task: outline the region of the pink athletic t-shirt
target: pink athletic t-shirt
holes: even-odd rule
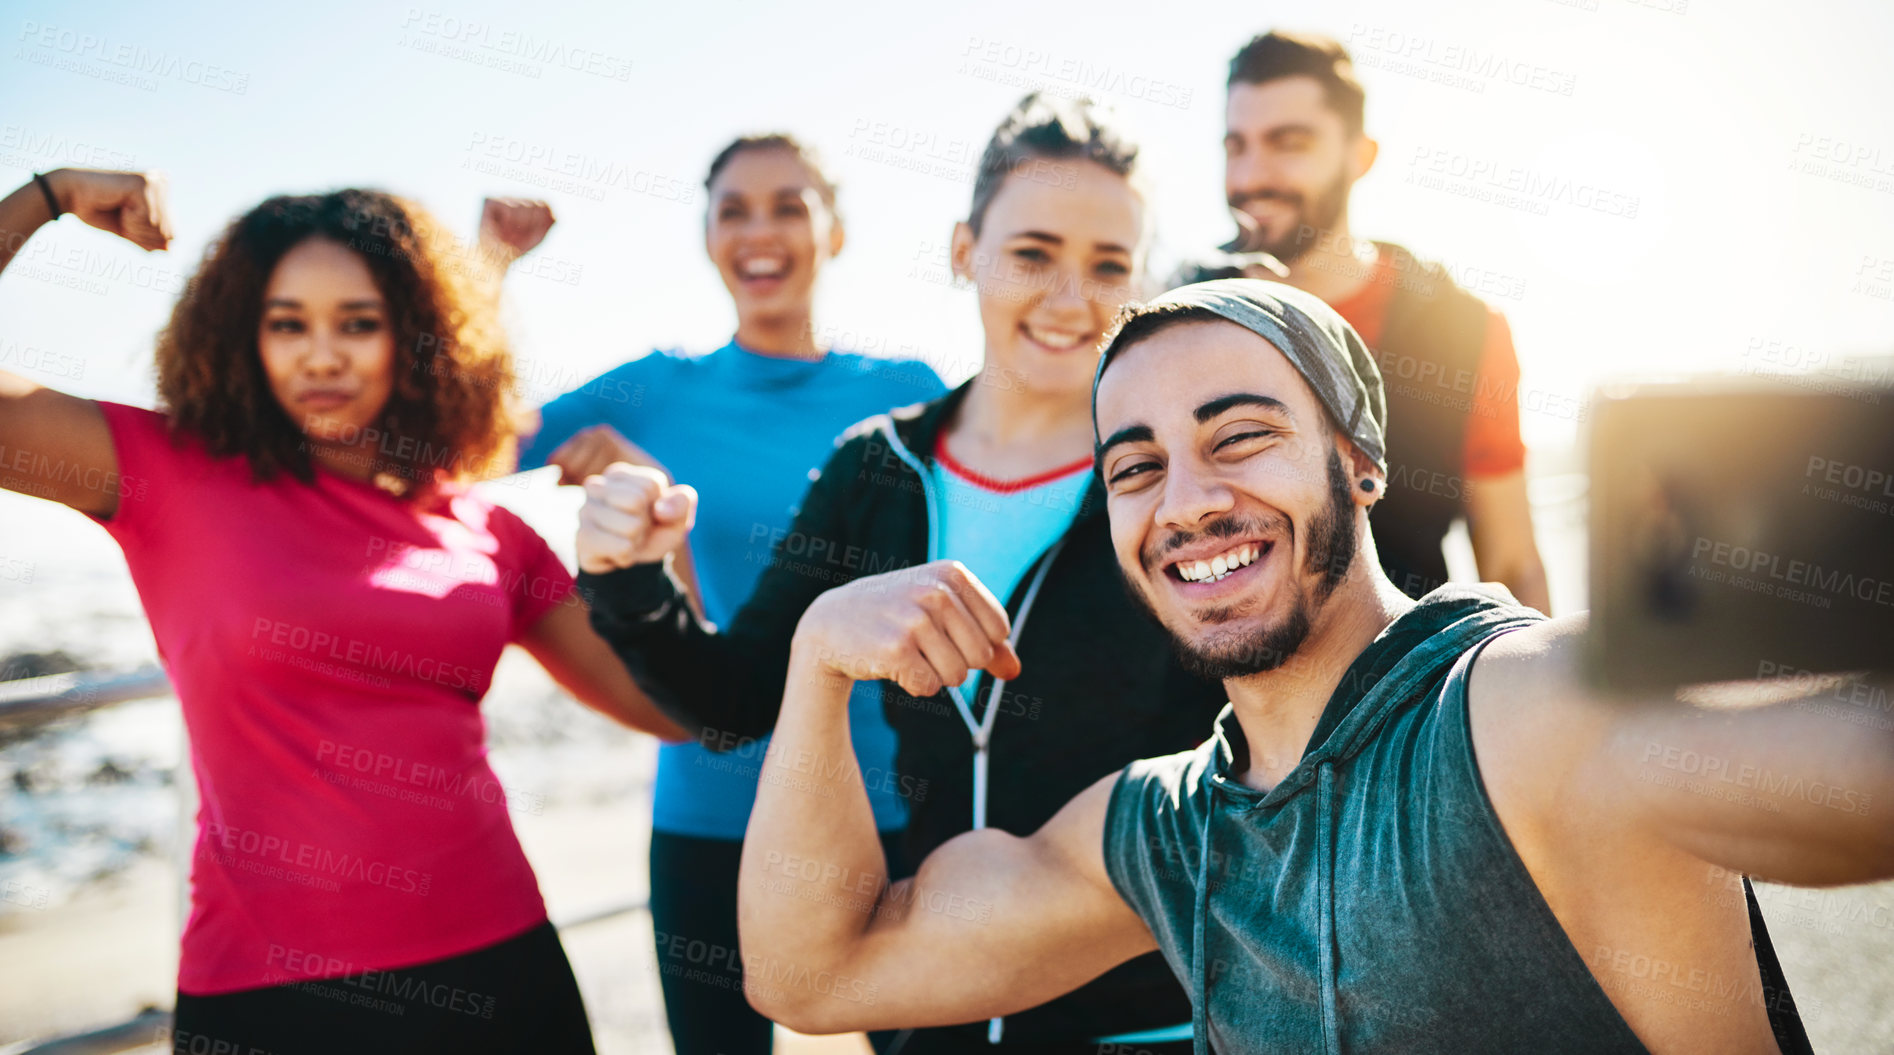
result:
[[[541,537],[510,512],[452,486],[425,511],[362,482],[319,469],[313,486],[286,475],[257,485],[246,458],[213,458],[194,440],[173,446],[161,414],[101,401],[127,487],[113,518],[99,521],[122,548],[185,717],[201,797],[178,989],[197,996],[407,966],[465,953],[523,933],[547,918],[537,884],[508,819],[508,796],[487,762],[480,702],[504,647],[574,590],[572,577]]]

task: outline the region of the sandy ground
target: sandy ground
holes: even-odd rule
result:
[[[1790,988],[1809,1031],[1815,1051],[1823,1053],[1894,1052],[1894,930],[1894,881],[1820,891],[1759,885],[1758,894]]]
[[[169,1007],[175,969],[176,881],[167,864],[150,860],[57,908],[19,914],[0,922],[0,1044],[95,1027],[125,1020],[147,1005]],[[555,919],[576,917],[630,899],[644,898],[646,826],[627,822],[628,817],[648,816],[648,810],[598,803],[547,809],[541,816],[523,815],[515,819]],[[563,940],[580,982],[601,1055],[646,1055],[669,1050],[647,915],[639,911],[566,931]],[[861,1036],[809,1038],[779,1029],[778,1050],[788,1055],[860,1055],[870,1050]]]
[[[0,1043],[122,1021],[146,1005],[168,1006],[175,963],[175,880],[166,865],[151,861],[61,907],[10,917],[0,928]],[[1793,991],[1817,1050],[1828,1054],[1894,1051],[1894,907],[1894,882],[1823,892],[1764,887],[1759,894]],[[556,919],[582,914],[643,893],[645,832],[625,820],[636,812],[602,803],[549,810],[520,820],[521,833]],[[639,912],[570,930],[564,940],[583,989],[601,1055],[638,1055],[669,1050],[646,916]],[[869,1049],[860,1037],[810,1038],[779,1031],[779,1050],[787,1055],[860,1055]]]

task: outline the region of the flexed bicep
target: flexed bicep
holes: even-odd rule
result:
[[[119,461],[105,416],[95,402],[39,385],[26,378],[0,370],[0,488],[55,501],[96,516],[111,517],[118,508]],[[0,248],[0,270],[4,269],[32,233],[68,212],[90,225],[120,236],[149,251],[167,248],[172,235],[163,179],[156,174],[60,168],[23,185],[0,201],[0,229],[13,235]]]
[[[813,1032],[947,1025],[1016,1013],[1076,989],[1119,964],[1157,947],[1148,927],[1114,889],[1106,872],[1101,842],[1115,773],[1076,797],[1035,834],[1024,838],[991,828],[961,834],[932,852],[911,879],[850,894],[851,880],[773,847],[753,826],[744,851],[739,903],[746,965],[799,959],[812,947],[799,941],[795,930],[814,904],[854,903],[861,932],[821,966],[831,980],[845,982],[837,992],[797,986],[751,987],[751,1002],[766,1014],[795,1028]]]
[[[97,402],[41,386],[23,377],[0,370],[0,488],[59,502],[85,513],[109,519],[117,510],[119,502],[119,462],[110,429]]]

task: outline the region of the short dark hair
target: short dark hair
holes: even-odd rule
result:
[[[1274,30],[1253,38],[1231,59],[1227,86],[1243,83],[1257,85],[1292,76],[1311,76],[1321,87],[1328,106],[1338,114],[1350,135],[1360,134],[1364,128],[1365,92],[1355,73],[1351,58],[1341,43],[1334,38],[1318,34]]]
[[[976,176],[968,223],[976,237],[980,232],[986,211],[1008,176],[1032,159],[1083,159],[1093,161],[1128,179],[1137,167],[1139,148],[1090,98],[1065,99],[1034,93],[1026,95],[1001,122],[986,146]]]
[[[811,147],[790,134],[781,132],[742,135],[729,143],[713,158],[704,182],[707,193],[719,174],[737,154],[752,150],[782,150],[791,153],[807,168],[824,203],[832,211],[836,210],[837,184],[828,171],[819,154]]]
[[[1196,321],[1229,321],[1215,311],[1197,304],[1167,302],[1156,304],[1129,304],[1120,309],[1102,340],[1103,348],[1096,373],[1099,378],[1116,355],[1136,343],[1174,326]]]
[[[1134,303],[1121,308],[1101,341],[1103,347],[1095,373],[1093,386],[1094,472],[1102,475],[1102,450],[1096,422],[1097,391],[1104,372],[1112,361],[1131,346],[1170,328],[1187,323],[1211,321],[1241,325],[1200,304],[1167,302],[1155,304]],[[1348,433],[1324,404],[1323,422],[1331,434],[1347,437]]]
[[[1104,372],[1117,355],[1132,345],[1174,326],[1196,321],[1228,321],[1207,307],[1192,304],[1166,303],[1154,305],[1132,303],[1121,308],[1102,339],[1103,347],[1095,373],[1093,387],[1092,411],[1094,430],[1094,474],[1102,477],[1102,438],[1098,433],[1096,415],[1098,390]]]

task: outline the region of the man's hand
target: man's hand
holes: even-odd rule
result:
[[[737,888],[744,956],[794,967],[799,978],[862,980],[877,994],[868,1003],[842,998],[843,986],[790,982],[756,988],[745,995],[765,1016],[807,1033],[946,1025],[1005,1015],[1044,1003],[1157,946],[1150,931],[1112,885],[1104,859],[1105,820],[1117,773],[1106,774],[1027,839],[991,827],[961,834],[930,853],[913,878],[892,882],[850,735],[847,704],[852,680],[893,679],[912,695],[931,695],[980,666],[1008,680],[1020,673],[1005,611],[988,590],[958,562],[942,561],[858,580],[825,592],[806,609],[796,631],[782,705],[745,836]],[[968,908],[964,912],[912,910],[940,895]]]
[[[123,238],[147,250],[165,250],[173,236],[166,200],[166,184],[161,174],[69,168],[62,168],[44,175],[62,211],[73,214],[85,223]]]
[[[829,672],[853,680],[893,680],[911,695],[925,698],[964,681],[972,669],[984,669],[1009,680],[1019,675],[1021,661],[1008,640],[1009,620],[1002,604],[958,561],[941,561],[860,579],[822,594],[804,613],[795,636],[796,651]]]
[[[549,204],[542,200],[511,198],[486,198],[483,203],[479,234],[480,245],[494,250],[508,262],[526,254],[540,244],[556,221]]]
[[[684,543],[694,523],[698,494],[688,485],[672,485],[662,471],[648,467],[618,463],[583,481],[587,499],[580,511],[576,548],[580,569],[595,575],[660,560]]]
[[[561,467],[561,485],[579,485],[592,476],[603,474],[609,466],[618,463],[654,468],[663,474],[668,485],[674,478],[656,458],[608,425],[597,425],[582,429],[548,455],[547,463]]]

